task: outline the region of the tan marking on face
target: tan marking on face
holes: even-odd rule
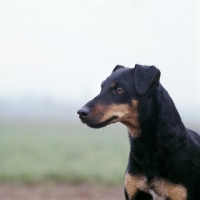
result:
[[[174,184],[162,179],[160,180],[155,180],[150,184],[150,188],[158,195],[163,197],[167,197],[171,199],[172,200],[186,200],[187,196],[187,191],[185,187],[181,185],[177,184]]]
[[[132,99],[131,104],[133,107],[137,107],[138,105],[138,101],[134,99]]]
[[[148,191],[147,180],[145,176],[138,176],[140,175],[136,176],[130,175],[128,172],[125,176],[125,188],[128,195],[131,200],[136,194],[139,190],[142,191],[148,192],[146,191]]]
[[[140,126],[138,121],[138,117],[139,115],[137,109],[138,102],[137,101],[133,99],[131,102],[131,108],[129,105],[129,111],[128,115],[126,115],[122,118],[121,122],[125,125],[126,125],[131,136],[135,138],[136,137],[140,134],[141,131]]]
[[[113,89],[116,84],[114,81],[111,85],[111,89],[112,87]]]
[[[132,137],[135,137],[139,135],[141,131],[140,128],[138,121],[137,102],[136,100],[132,100],[131,103],[131,105],[127,104],[113,104],[108,106],[106,105],[99,104],[92,108],[91,117],[92,117],[94,121],[96,121],[100,123],[105,121],[113,117],[113,116],[117,116],[118,118],[109,123],[111,123],[120,122],[127,126],[128,130]]]
[[[96,123],[100,123],[104,121],[103,119],[104,117],[105,106],[104,106],[100,104],[96,105],[94,108],[93,106],[91,110],[90,119],[91,117],[93,122],[94,121]]]
[[[131,107],[129,104],[114,105],[110,106],[109,107],[109,108],[105,115],[106,119],[107,118],[110,116],[111,116],[115,115],[119,117],[117,120],[118,121],[122,123],[127,126],[128,130],[132,137],[135,137],[139,135],[140,131],[140,127],[138,121],[137,103],[135,100],[133,100],[132,105]]]

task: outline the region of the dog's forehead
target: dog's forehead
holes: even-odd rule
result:
[[[112,72],[110,76],[106,78],[106,81],[111,82],[117,82],[121,81],[119,82],[123,81],[125,82],[129,80],[129,79],[133,79],[134,75],[133,77],[133,70],[135,69],[131,68],[120,68],[122,69],[118,69],[117,71]]]

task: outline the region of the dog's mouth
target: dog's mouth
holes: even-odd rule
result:
[[[115,120],[118,119],[118,116],[114,116],[102,122],[98,122],[97,120],[92,121],[94,120],[85,120],[81,119],[82,123],[87,124],[89,127],[94,128],[101,128],[106,126],[112,123],[118,122]]]

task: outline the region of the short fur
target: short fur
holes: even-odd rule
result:
[[[186,128],[182,122],[178,112],[173,102],[168,93],[160,83],[160,70],[153,66],[146,66],[136,65],[135,68],[126,68],[119,65],[114,68],[111,74],[106,80],[102,82],[102,88],[100,94],[90,101],[78,111],[78,113],[82,122],[93,128],[99,128],[115,122],[120,122],[127,126],[130,140],[130,154],[125,179],[125,196],[126,200],[152,200],[156,195],[159,199],[174,200],[200,200],[200,136],[196,133]]]

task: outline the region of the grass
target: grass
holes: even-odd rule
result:
[[[11,123],[5,122],[0,124],[0,159],[0,183],[28,183],[32,184],[54,182],[52,183],[63,182],[74,184],[82,183],[112,185],[121,185],[123,181],[129,153],[129,147],[127,133],[126,129],[118,125],[110,126],[99,130],[95,130],[80,124],[70,123],[35,123]]]

